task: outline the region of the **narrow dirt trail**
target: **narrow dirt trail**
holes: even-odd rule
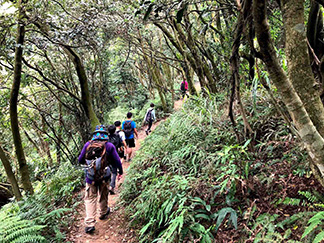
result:
[[[108,200],[108,205],[111,209],[111,212],[106,220],[99,220],[98,217],[96,218],[97,222],[95,228],[95,232],[92,234],[86,234],[84,231],[84,223],[85,209],[83,201],[77,209],[78,213],[76,218],[73,224],[70,228],[70,231],[66,238],[65,242],[86,243],[98,243],[102,242],[115,243],[120,243],[125,242],[129,243],[136,242],[135,234],[133,230],[129,230],[123,216],[123,208],[119,208],[117,207],[120,190],[120,187],[124,181],[127,174],[128,167],[130,166],[130,163],[124,162],[123,167],[124,173],[122,177],[119,181],[116,181],[116,186],[115,195],[109,195]],[[136,151],[140,149],[142,143],[146,136],[145,129],[142,129],[138,131],[139,138],[136,141],[136,146],[132,155],[136,155]],[[174,109],[177,110],[181,108],[183,101],[179,100],[174,103]],[[151,131],[153,131],[160,123],[162,120],[153,124]],[[84,190],[82,190],[82,199],[84,196]]]

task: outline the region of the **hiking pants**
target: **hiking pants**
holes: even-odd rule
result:
[[[182,96],[183,100],[186,94],[187,98],[189,98],[189,96],[187,93],[187,90],[180,91],[182,92]]]
[[[111,170],[112,173],[110,185],[112,188],[115,188],[116,184],[117,170],[117,168],[112,167]]]
[[[147,131],[150,131],[153,123],[153,120],[151,120],[148,122],[148,126]]]
[[[104,181],[98,185],[93,185],[86,183],[85,198],[85,206],[86,214],[85,223],[86,227],[90,227],[95,226],[96,220],[97,201],[97,196],[99,196],[99,216],[105,215],[108,209],[108,189],[109,181],[107,182]]]

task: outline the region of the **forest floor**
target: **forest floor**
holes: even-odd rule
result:
[[[97,216],[97,222],[95,228],[95,232],[92,234],[87,234],[84,232],[85,224],[84,226],[85,209],[83,201],[78,207],[77,210],[76,218],[73,223],[69,228],[69,233],[66,238],[65,242],[86,243],[98,243],[100,242],[117,243],[127,242],[128,243],[136,242],[136,236],[134,231],[127,226],[128,222],[125,221],[124,214],[124,209],[118,205],[118,200],[121,186],[124,181],[127,174],[128,167],[130,166],[130,163],[124,162],[123,167],[124,173],[122,177],[119,181],[116,181],[116,186],[115,195],[109,195],[108,201],[108,205],[111,209],[111,212],[106,220],[99,220]],[[145,127],[138,131],[138,138],[136,141],[136,146],[133,152],[133,157],[136,153],[136,151],[140,149],[142,143],[146,137]],[[177,110],[181,108],[183,101],[179,100],[174,103],[174,109]],[[163,119],[155,123],[154,123],[151,130],[154,130],[164,119]],[[82,195],[82,200],[84,197],[84,189],[81,191]]]

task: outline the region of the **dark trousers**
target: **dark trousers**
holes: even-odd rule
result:
[[[186,95],[188,99],[189,97],[189,96],[186,92],[188,91],[186,90],[181,90],[182,94],[182,98],[183,100],[185,95]]]
[[[150,131],[152,126],[153,122],[151,119],[148,123],[148,126],[147,131]]]

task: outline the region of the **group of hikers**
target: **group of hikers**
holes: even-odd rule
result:
[[[115,121],[114,124],[107,127],[103,125],[97,125],[94,132],[93,132],[91,140],[85,143],[78,159],[80,164],[86,164],[85,174],[86,172],[85,205],[86,216],[85,219],[85,233],[93,233],[95,229],[97,205],[97,200],[99,205],[99,219],[102,220],[106,219],[110,212],[110,208],[108,206],[108,194],[115,194],[116,179],[120,179],[123,173],[122,162],[131,162],[133,150],[135,146],[135,139],[138,139],[138,133],[136,127],[136,123],[132,119],[133,114],[129,111],[127,114],[127,119],[121,123],[120,121]],[[145,131],[147,136],[151,132],[151,128],[154,120],[156,120],[155,112],[153,103],[151,103],[145,115],[144,120],[148,125],[147,129]],[[187,93],[188,88],[188,84],[185,79],[180,86],[182,97],[183,100],[185,96],[189,97]]]
[[[122,162],[131,162],[133,150],[135,147],[135,139],[138,139],[138,133],[136,127],[136,123],[132,119],[133,114],[129,111],[127,114],[127,119],[121,123],[120,121],[115,121],[114,124],[107,127],[103,125],[97,125],[90,141],[86,142],[82,149],[78,159],[80,164],[86,164],[85,174],[86,172],[85,205],[86,216],[85,219],[85,233],[94,233],[96,220],[97,200],[99,205],[99,219],[102,220],[106,219],[110,212],[110,208],[108,206],[108,194],[115,194],[116,179],[120,179],[123,173]],[[143,120],[149,125],[145,131],[147,135],[150,133],[153,122],[156,119],[153,102],[150,105]]]

